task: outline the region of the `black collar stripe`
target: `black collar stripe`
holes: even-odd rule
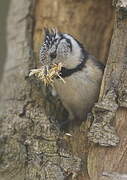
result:
[[[77,67],[70,69],[68,69],[64,67],[63,66],[60,72],[60,75],[62,78],[70,76],[74,73],[75,73],[82,70],[83,69],[85,65],[86,59],[83,59],[81,63],[76,66]],[[59,78],[58,76],[57,78]]]

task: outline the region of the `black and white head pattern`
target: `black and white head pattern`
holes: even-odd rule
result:
[[[59,62],[63,60],[61,59],[67,58],[72,50],[72,44],[70,39],[64,36],[65,35],[61,33],[54,29],[48,30],[50,29],[44,29],[45,33],[45,36],[44,41],[41,47],[40,52],[40,60],[42,64],[60,63]]]
[[[41,47],[40,52],[40,60],[43,65],[45,65],[49,66],[52,64],[57,64],[61,62],[65,68],[70,69],[74,68],[78,65],[84,60],[87,59],[88,55],[87,51],[86,51],[81,43],[72,36],[70,34],[62,33],[59,32],[53,29],[49,30],[50,29],[45,29],[45,36],[44,41]]]

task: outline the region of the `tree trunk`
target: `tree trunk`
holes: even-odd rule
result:
[[[127,169],[126,162],[126,108],[126,83],[125,79],[126,75],[126,60],[127,32],[126,6],[124,7],[122,1],[113,1],[116,7],[115,18],[113,9],[111,5],[111,0],[80,1],[74,0],[65,0],[61,1],[57,0],[40,0],[36,1],[32,0],[22,1],[11,0],[8,14],[6,30],[6,38],[7,45],[6,62],[0,92],[1,99],[0,112],[0,180],[56,180],[67,180],[71,179],[84,180],[100,180],[124,178]],[[43,26],[56,27],[62,31],[73,35],[86,45],[89,51],[98,58],[105,62],[108,57],[108,61],[104,75],[99,101],[99,103],[103,102],[106,96],[108,102],[112,104],[117,108],[107,109],[111,116],[111,121],[115,116],[116,128],[121,140],[118,146],[114,148],[110,147],[106,148],[89,143],[87,136],[89,129],[89,121],[81,123],[82,125],[69,132],[73,136],[69,136],[65,132],[61,130],[60,125],[67,117],[59,99],[52,98],[50,94],[42,84],[34,79],[28,78],[29,70],[39,66],[38,56],[40,44],[42,40],[42,30]],[[102,145],[105,139],[95,139],[96,131],[91,135],[92,129],[98,122],[97,120],[98,112],[101,113],[98,103],[94,109],[94,120],[89,134],[89,138]],[[115,133],[113,143],[118,141],[118,139]],[[111,37],[112,41],[110,49],[109,58],[108,54]],[[114,32],[112,38],[113,24],[115,20]],[[113,122],[108,120],[108,125]],[[111,100],[107,95],[111,94]],[[3,69],[4,61],[1,65]],[[106,143],[110,144],[106,138]]]
[[[126,147],[127,143],[126,132],[127,124],[126,126],[127,111],[126,106],[127,108],[127,92],[126,94],[127,86],[127,81],[126,83],[127,75],[127,57],[126,53],[127,43],[127,2],[120,0],[112,2],[116,8],[115,18],[114,29],[109,55],[105,71],[101,89],[99,101],[97,105],[95,105],[94,111],[95,119],[93,124],[97,126],[97,122],[101,123],[103,120],[103,127],[100,131],[104,134],[108,132],[108,137],[104,135],[103,143],[114,145],[117,139],[116,135],[111,134],[112,128],[110,130],[103,128],[108,124],[112,125],[115,121],[115,127],[120,138],[120,142],[118,146],[114,148],[101,148],[96,146],[92,146],[89,152],[88,159],[88,169],[90,178],[96,180],[118,180],[118,179],[122,180],[127,179],[127,165],[126,163],[127,155]],[[100,139],[94,138],[99,143],[101,143]],[[95,131],[93,134],[96,135]]]

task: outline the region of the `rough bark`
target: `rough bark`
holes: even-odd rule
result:
[[[110,83],[115,76],[111,75],[115,73],[117,88],[119,95],[118,102],[120,107],[116,114],[116,129],[122,140],[117,148],[100,148],[99,146],[90,144],[87,139],[87,135],[89,128],[89,123],[82,123],[81,127],[76,128],[70,132],[72,136],[70,136],[61,130],[59,121],[66,120],[66,115],[58,99],[53,99],[47,90],[42,84],[34,79],[29,80],[28,76],[29,70],[39,65],[38,58],[38,53],[41,41],[43,26],[54,26],[61,30],[74,35],[82,42],[86,44],[91,53],[103,61],[107,58],[110,41],[112,34],[114,13],[111,4],[111,0],[98,0],[92,1],[62,0],[64,1],[56,0],[40,0],[36,1],[30,0],[24,0],[17,2],[17,0],[12,0],[11,3],[7,23],[7,41],[8,50],[4,75],[0,92],[1,99],[0,112],[0,180],[24,180],[67,180],[71,179],[84,180],[94,180],[110,178],[125,177],[126,169],[126,125],[125,121],[126,117],[126,109],[121,106],[126,106],[126,102],[122,98],[126,99],[126,82],[124,77],[126,77],[126,63],[119,61],[123,58],[126,62],[126,22],[125,13],[123,19],[123,12],[124,8],[119,8],[119,3],[114,1],[117,5],[117,16],[115,22],[115,28],[107,66],[104,77],[100,97],[101,101],[106,93]]]
[[[127,75],[127,55],[126,51],[127,45],[127,5],[126,1],[119,0],[112,2],[116,8],[115,21],[114,31],[111,44],[109,56],[104,76],[100,95],[99,102],[94,109],[94,115],[95,119],[93,123],[94,127],[103,122],[103,127],[101,126],[100,132],[104,134],[104,132],[109,131],[105,127],[106,124],[111,127],[111,124],[115,124],[115,127],[120,138],[120,142],[118,146],[114,148],[101,148],[93,145],[89,153],[88,160],[88,169],[90,178],[96,180],[118,180],[118,179],[122,180],[127,179],[127,168],[126,161],[127,157],[126,148],[126,130],[127,126],[126,125],[127,111],[126,107],[127,107],[127,95],[126,91],[127,87],[126,83]],[[109,133],[106,139],[101,136],[102,141],[108,145],[115,145],[111,143],[114,139],[109,132]],[[92,135],[94,140],[100,144],[100,139],[96,135],[95,130]],[[110,106],[107,107],[107,102],[111,102]],[[105,117],[107,117],[107,121],[105,121]],[[112,103],[115,105],[111,107]],[[110,94],[110,99],[108,95],[108,94]],[[110,141],[107,140],[109,137]],[[106,103],[104,102],[106,98]],[[102,105],[100,109],[100,104]],[[100,160],[103,159],[103,161]]]
[[[28,75],[30,69],[34,68],[34,62],[32,46],[33,19],[34,1],[30,0],[26,1],[19,1],[17,5],[17,0],[12,0],[10,6],[7,22],[7,46],[8,50],[4,72],[4,77],[2,81],[0,92],[1,99],[0,108],[0,180],[11,180],[9,179],[18,180],[24,180],[22,179],[33,180],[39,179],[48,180],[61,180],[71,175],[74,177],[80,171],[81,163],[81,159],[71,154],[64,138],[61,138],[59,128],[55,125],[55,121],[50,118],[46,116],[44,109],[44,99],[42,95],[44,93],[40,90],[39,92],[29,81]],[[48,103],[46,105],[48,108]],[[65,145],[62,147],[63,143]]]

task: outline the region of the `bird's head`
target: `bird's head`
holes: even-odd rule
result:
[[[62,63],[64,67],[69,68],[75,68],[75,66],[77,66],[84,57],[83,51],[84,49],[80,43],[74,38],[71,35],[59,32],[53,29],[49,30],[50,29],[46,29],[44,30],[45,34],[44,41],[41,47],[40,52],[40,59],[42,63],[42,64],[47,65]]]

